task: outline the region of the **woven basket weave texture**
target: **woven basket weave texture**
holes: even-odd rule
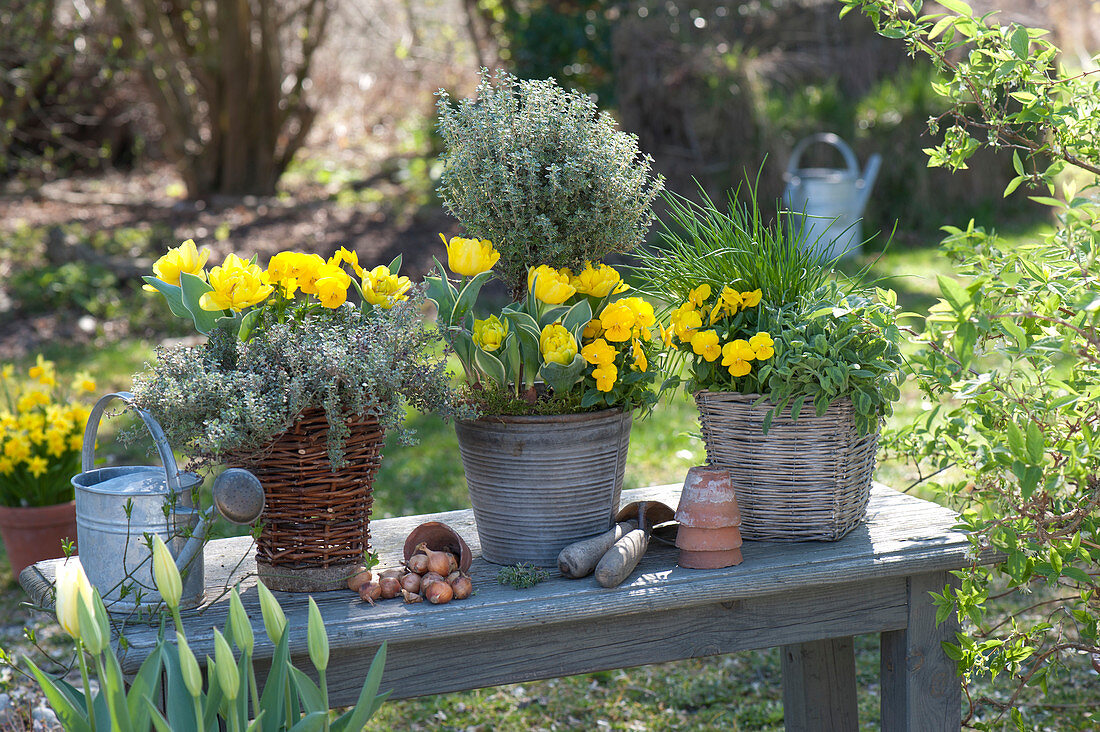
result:
[[[852,402],[846,399],[838,400],[819,418],[811,405],[806,405],[796,421],[792,421],[789,408],[774,417],[767,436],[762,429],[770,403],[753,406],[760,396],[723,392],[702,391],[695,394],[709,464],[730,470],[742,516],[741,532],[744,539],[778,541],[838,540],[860,524],[865,516],[876,459],[879,430],[861,437],[856,429]]]
[[[359,562],[369,546],[369,518],[373,501],[372,482],[381,462],[384,433],[374,417],[354,417],[347,422],[350,432],[345,445],[346,465],[337,471],[332,470],[328,453],[328,422],[323,409],[308,409],[303,412],[293,427],[264,448],[248,455],[237,455],[229,461],[253,471],[263,484],[267,503],[263,516],[263,529],[257,544],[257,561],[285,570],[338,567]]]

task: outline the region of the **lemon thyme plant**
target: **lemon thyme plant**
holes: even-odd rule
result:
[[[420,314],[424,293],[399,273],[400,260],[368,270],[359,265],[357,254],[342,248],[327,260],[317,255],[286,251],[273,256],[265,269],[230,253],[222,265],[204,270],[205,257],[190,241],[165,255],[147,282],[210,338],[200,347],[158,348],[156,363],[134,378],[135,404],[156,416],[172,444],[205,458],[261,448],[290,427],[305,408],[323,408],[329,424],[328,447],[333,468],[342,467],[348,416],[375,415],[384,429],[401,429],[407,406],[434,411],[447,418],[456,415],[456,404],[440,349],[438,336],[424,327]],[[347,299],[358,293],[358,305]]]
[[[804,241],[798,227],[768,226],[763,222],[753,187],[747,204],[738,201],[736,192],[729,196],[727,211],[720,211],[704,193],[701,205],[676,195],[667,195],[670,223],[662,227],[660,247],[640,253],[638,271],[649,290],[674,306],[668,314],[668,327],[659,326],[663,343],[670,354],[670,376],[663,386],[670,389],[683,383],[689,391],[712,390],[761,395],[771,405],[763,426],[766,433],[775,414],[789,407],[794,420],[809,406],[820,416],[838,399],[851,398],[860,435],[876,430],[900,395],[902,357],[897,347],[896,298],[892,291],[871,291],[854,280],[843,284],[833,279],[834,260],[823,259]],[[679,363],[686,363],[686,377],[674,373]]]
[[[663,178],[650,174],[652,159],[639,151],[636,137],[616,129],[614,120],[583,93],[561,89],[553,80],[519,80],[502,70],[492,74],[483,69],[476,96],[454,103],[445,91],[438,92],[439,131],[445,145],[439,191],[447,209],[458,219],[469,236],[493,241],[500,256],[498,274],[517,302],[524,296],[530,267],[544,265],[577,271],[612,254],[630,250],[643,239],[654,217],[651,204],[663,186]]]
[[[428,293],[437,305],[439,327],[463,364],[471,400],[482,409],[499,413],[567,413],[611,406],[630,408],[650,404],[655,399],[651,387],[658,371],[648,363],[657,351],[652,341],[656,318],[652,305],[640,297],[626,294],[629,288],[614,267],[589,263],[579,272],[542,265],[530,268],[525,298],[478,319],[474,310],[482,286],[494,276],[493,267],[501,257],[490,241],[455,237],[445,243],[449,269],[461,277],[453,282],[437,259],[437,275],[427,277]],[[537,380],[549,388],[540,393]]]
[[[13,507],[55,505],[73,500],[73,489],[69,479],[79,471],[84,427],[90,411],[89,407],[75,395],[93,393],[96,388],[95,380],[86,373],[79,373],[67,387],[59,378],[55,364],[39,355],[25,378],[17,378],[14,367],[9,364],[0,369],[0,504]]]

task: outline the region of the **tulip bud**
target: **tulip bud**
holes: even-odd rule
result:
[[[326,670],[329,659],[329,644],[323,621],[318,606],[311,596],[309,602],[307,638],[308,642],[308,649],[311,660],[318,671]]]
[[[246,655],[251,656],[254,646],[254,635],[250,620],[241,602],[238,590],[234,588],[231,594],[229,614],[229,626],[232,631],[233,637],[237,645]]]
[[[237,669],[236,660],[228,643],[219,630],[215,629],[215,672],[218,683],[225,698],[231,702],[235,700],[239,692],[240,681]]]
[[[197,699],[202,693],[202,676],[198,663],[183,634],[177,631],[177,643],[181,670],[184,683],[192,697]]]
[[[105,638],[94,616],[94,606],[86,600],[83,595],[78,599],[77,610],[80,626],[80,637],[88,651],[95,655],[101,653],[106,646],[109,633]]]
[[[174,559],[160,535],[153,535],[153,573],[156,586],[167,606],[174,610],[178,608],[182,594],[182,581]]]
[[[64,630],[75,639],[80,639],[80,624],[79,607],[82,602],[86,602],[85,598],[90,598],[92,593],[91,586],[80,564],[72,560],[67,560],[58,566],[56,577],[56,598],[55,603],[58,620]]]
[[[286,618],[278,602],[265,585],[257,583],[257,587],[265,629],[268,636],[272,642],[278,644],[283,634],[287,623]]]

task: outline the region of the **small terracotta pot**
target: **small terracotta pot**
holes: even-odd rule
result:
[[[710,467],[697,466],[689,469],[682,491],[675,517],[684,527],[714,529],[740,525],[741,518],[729,471]]]
[[[422,524],[412,530],[404,542],[403,553],[406,561],[411,557],[420,543],[425,543],[430,550],[437,551],[447,551],[453,554],[458,561],[459,569],[464,572],[468,571],[472,560],[472,553],[468,545],[454,529],[442,522],[430,521]]]
[[[726,551],[740,548],[742,544],[742,538],[738,527],[733,526],[716,529],[695,528],[681,525],[678,529],[675,545],[682,550],[693,551]]]
[[[736,565],[741,563],[743,559],[740,548],[726,551],[687,551],[681,550],[678,561],[679,566],[691,569],[717,569]]]
[[[62,542],[67,539],[76,542],[77,532],[75,501],[66,503],[39,507],[14,507],[0,506],[0,528],[14,577],[17,578],[24,568],[38,561],[63,557]]]

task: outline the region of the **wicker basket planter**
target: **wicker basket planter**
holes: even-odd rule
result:
[[[333,471],[329,461],[327,441],[329,427],[323,409],[312,409],[304,411],[293,428],[256,453],[232,456],[226,462],[250,469],[263,483],[266,499],[262,530],[257,545],[257,566],[260,579],[271,589],[295,592],[313,592],[340,589],[369,547],[369,519],[373,500],[372,483],[380,464],[384,433],[373,417],[354,418],[347,423],[350,430],[345,449],[347,463],[341,470]]]
[[[558,553],[568,544],[609,530],[620,498],[632,420],[631,414],[620,409],[607,409],[598,412],[555,416],[498,416],[456,421],[456,432],[484,559],[506,565],[525,562],[544,567],[556,567]]]
[[[794,423],[788,409],[774,417],[768,435],[763,435],[763,422],[769,408],[766,403],[754,408],[759,395],[704,391],[695,394],[709,464],[730,470],[742,516],[741,532],[744,539],[778,541],[838,540],[862,522],[865,516],[878,445],[878,430],[860,438],[853,419],[854,408],[849,400],[837,400],[821,418],[807,405]]]

